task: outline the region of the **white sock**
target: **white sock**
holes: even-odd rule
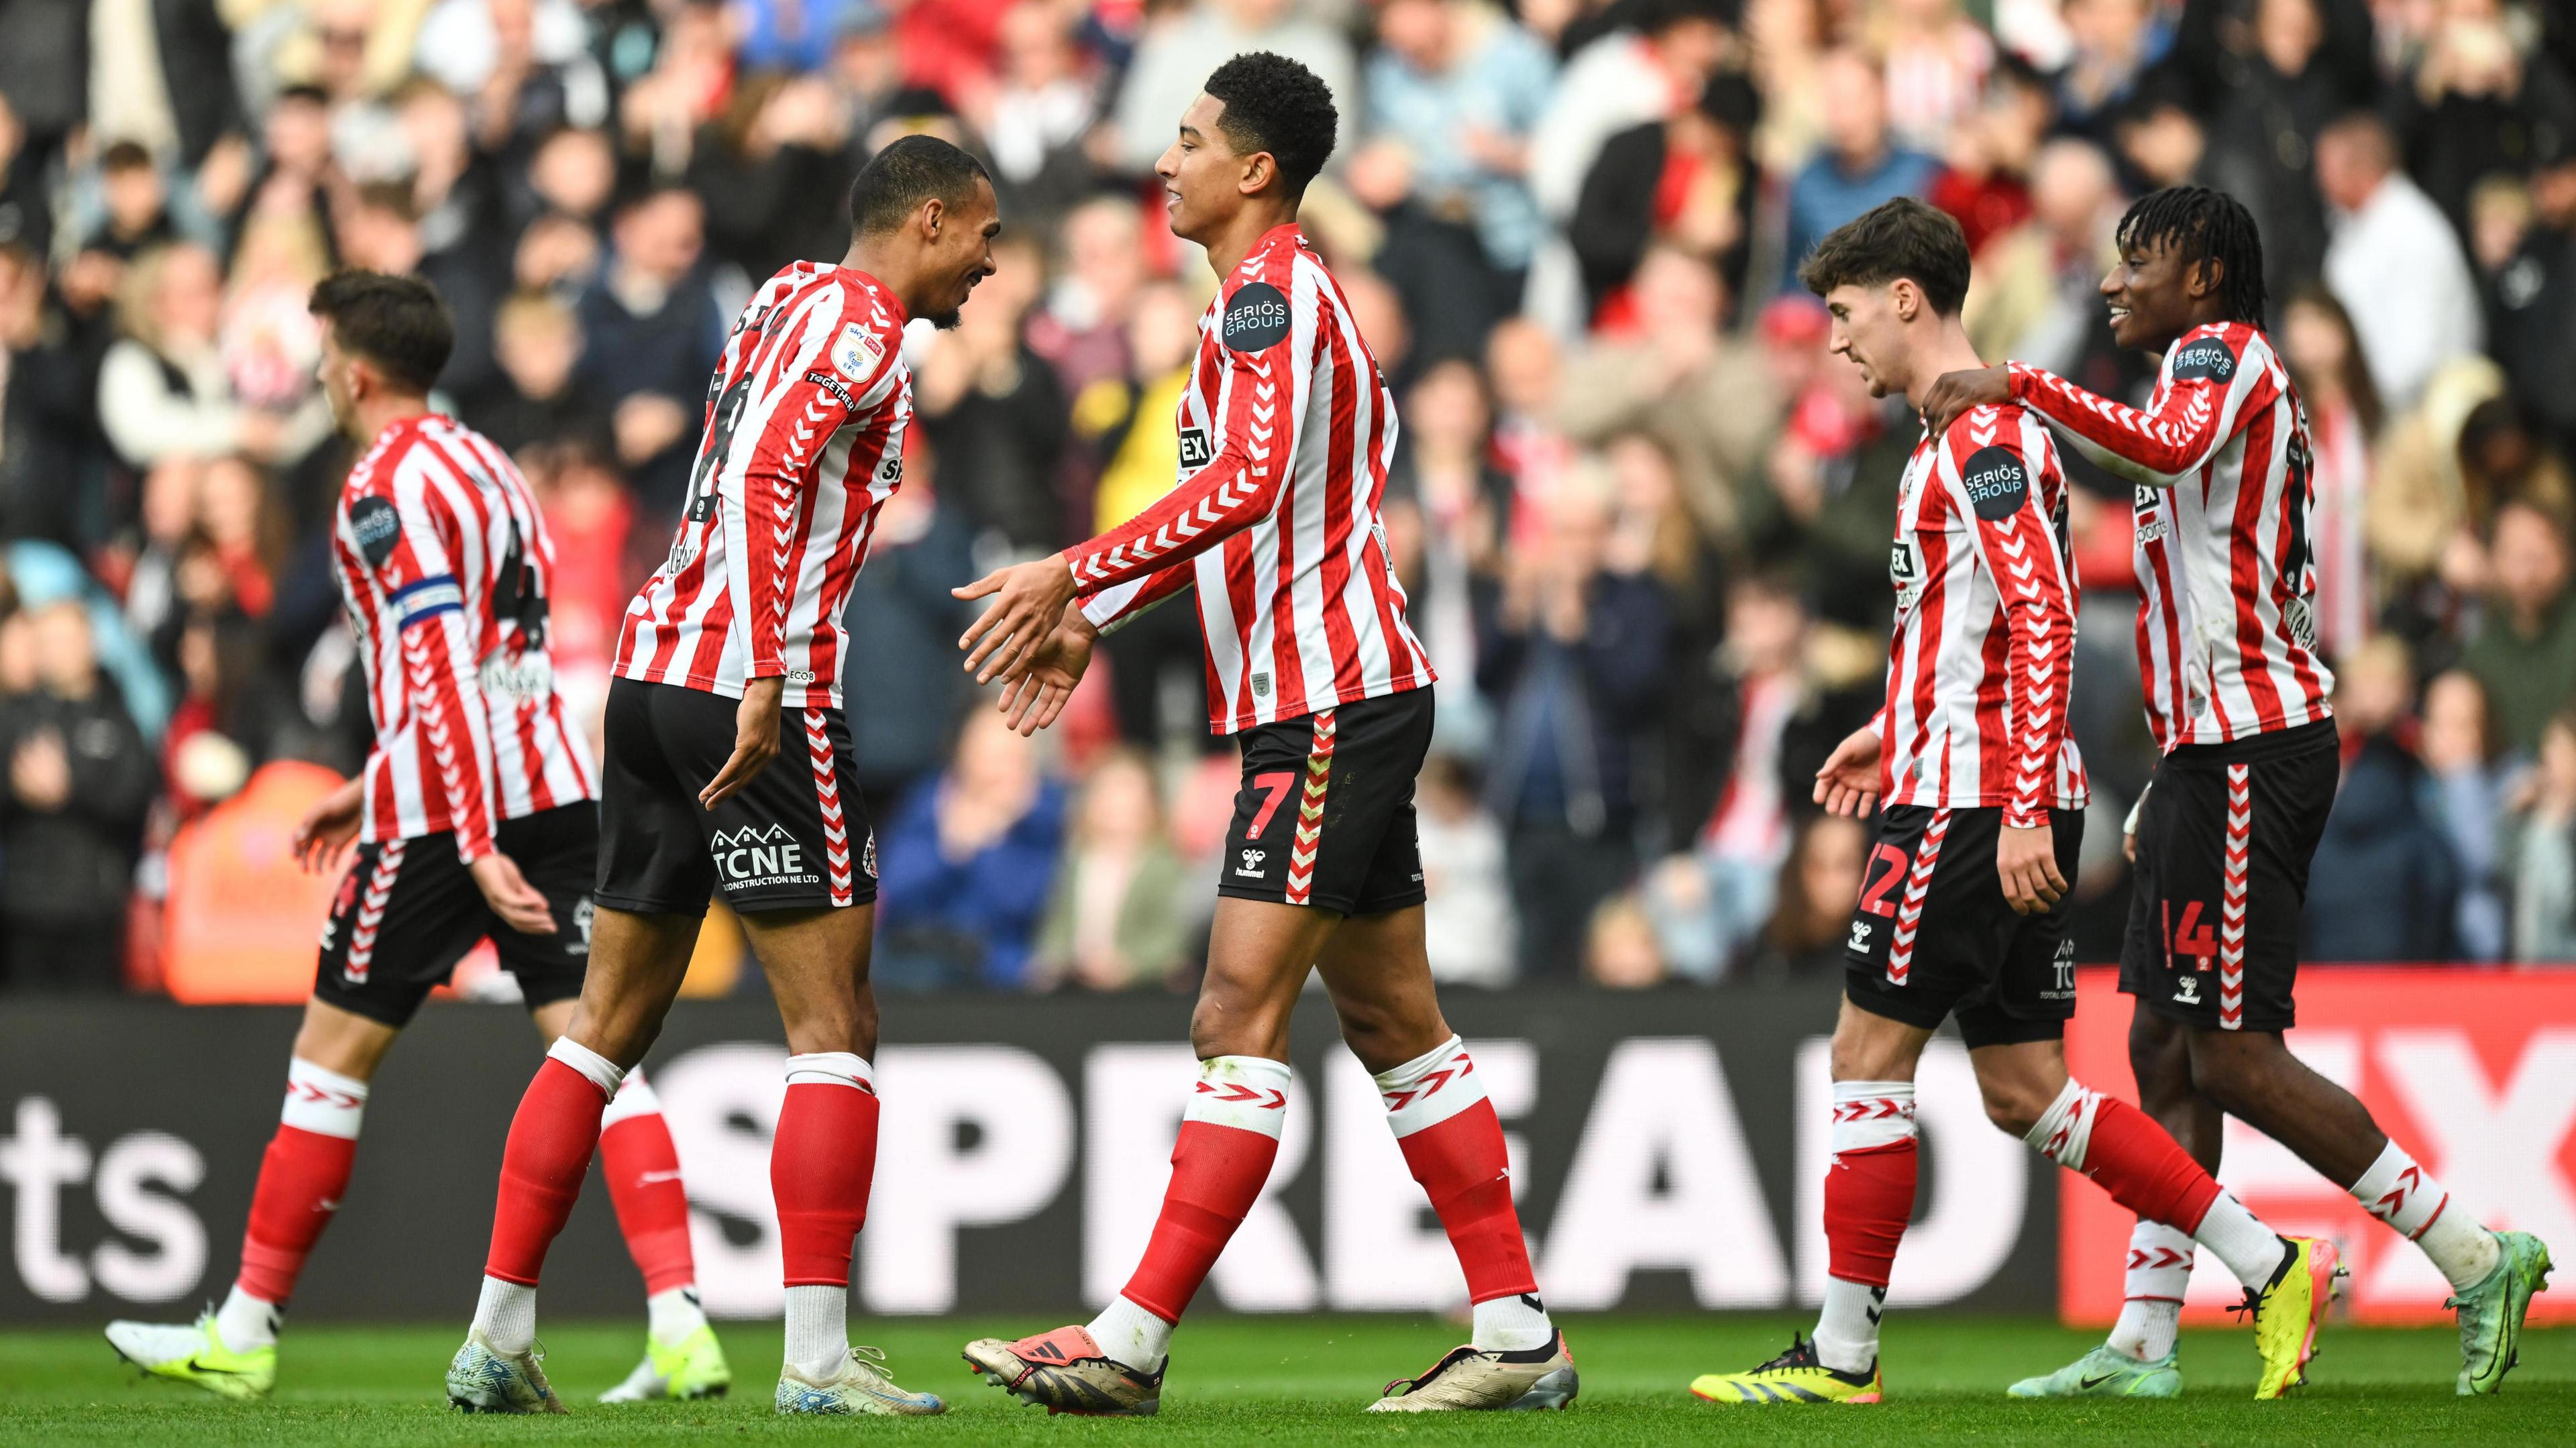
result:
[[[2142,1361],[2156,1362],[2175,1350],[2178,1338],[2179,1312],[2187,1291],[2196,1245],[2189,1236],[2165,1224],[2141,1219],[2132,1230],[2124,1286],[2124,1306],[2107,1342],[2112,1349]]]
[[[1120,1294],[1086,1328],[1107,1357],[1114,1361],[1147,1373],[1159,1371],[1166,1360],[1169,1341],[1175,1326]]]
[[[695,1285],[667,1289],[648,1295],[648,1334],[653,1341],[666,1345],[677,1344],[708,1324]]]
[[[573,1040],[569,1035],[559,1037],[548,1049],[548,1056],[574,1069],[588,1079],[602,1091],[604,1102],[617,1096],[626,1071],[607,1058]]]
[[[1533,1294],[1512,1294],[1473,1304],[1472,1343],[1481,1351],[1526,1352],[1544,1347],[1553,1339],[1555,1330],[1542,1301]]]
[[[2376,1160],[2351,1187],[2348,1193],[2374,1216],[2417,1244],[2458,1292],[2474,1286],[2492,1272],[2501,1250],[2493,1235],[2464,1210],[2452,1210],[2451,1194],[2391,1139]]]
[[[2233,1195],[2222,1190],[2212,1202],[2194,1236],[2199,1245],[2209,1248],[2247,1290],[2259,1290],[2269,1283],[2283,1262],[2287,1246],[2284,1240],[2252,1215]]]
[[[2055,1100],[2025,1136],[2025,1143],[2067,1169],[2082,1173],[2089,1150],[2089,1135],[2103,1103],[2100,1096],[2070,1077]]]
[[[811,1381],[822,1382],[838,1376],[849,1357],[847,1329],[847,1290],[845,1286],[797,1285],[786,1287],[785,1340],[785,1362]]]
[[[225,1347],[236,1353],[275,1344],[281,1317],[277,1305],[252,1296],[235,1283],[215,1315],[215,1330]]]
[[[1828,1276],[1822,1309],[1813,1336],[1820,1363],[1829,1368],[1846,1373],[1867,1373],[1877,1361],[1881,1314],[1887,1289]]]
[[[523,1353],[534,1345],[536,1288],[508,1282],[487,1275],[482,1280],[481,1293],[472,1326],[481,1331],[494,1350],[506,1354]]]

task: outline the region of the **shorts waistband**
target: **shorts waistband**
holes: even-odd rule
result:
[[[2294,727],[2267,731],[2227,741],[2181,745],[2168,752],[2165,761],[2188,767],[2212,767],[2225,764],[2270,762],[2318,751],[2331,751],[2339,748],[2339,735],[2335,718],[2329,716]]]

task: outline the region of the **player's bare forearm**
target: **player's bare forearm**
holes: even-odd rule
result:
[[[1935,438],[1944,436],[1957,418],[1978,407],[2003,405],[2014,400],[2010,368],[1997,366],[1978,369],[1965,369],[1942,374],[1927,391],[1922,410]]]

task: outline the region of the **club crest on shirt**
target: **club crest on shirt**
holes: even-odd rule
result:
[[[2174,381],[2203,380],[2225,383],[2231,380],[2237,367],[2237,357],[2225,339],[2219,336],[2207,336],[2192,341],[2179,348],[2172,359],[2171,376]]]
[[[884,357],[884,347],[880,341],[857,323],[849,323],[844,325],[831,347],[830,356],[834,369],[853,383],[863,382],[874,373]]]
[[[1239,288],[1227,303],[1221,323],[1221,337],[1226,346],[1238,351],[1255,352],[1267,349],[1288,337],[1291,325],[1291,311],[1286,297],[1272,284],[1256,281]]]
[[[371,496],[361,498],[351,505],[349,512],[350,528],[362,555],[371,566],[382,567],[390,557],[400,537],[399,517],[395,506],[385,498]]]
[[[2028,474],[2022,458],[2001,446],[1987,446],[1971,455],[1961,469],[1962,481],[1976,516],[1987,521],[1999,521],[2019,511],[2028,497]]]

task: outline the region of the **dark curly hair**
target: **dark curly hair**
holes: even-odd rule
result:
[[[2186,184],[2153,192],[2134,203],[2119,222],[2115,238],[2123,253],[2134,247],[2172,247],[2185,268],[2213,261],[2220,266],[2220,299],[2229,320],[2263,326],[2267,302],[2261,241],[2252,213],[2235,198],[2206,187]]]
[[[1290,199],[1300,197],[1335,148],[1338,114],[1329,87],[1301,63],[1268,51],[1239,54],[1216,68],[1203,86],[1204,93],[1224,106],[1217,125],[1239,155],[1267,152],[1273,156]]]
[[[1970,281],[1970,256],[1961,227],[1953,217],[1917,199],[1900,196],[1878,206],[1825,236],[1798,268],[1798,279],[1820,298],[1842,285],[1874,287],[1902,278],[1915,281],[1938,317],[1958,315]]]

